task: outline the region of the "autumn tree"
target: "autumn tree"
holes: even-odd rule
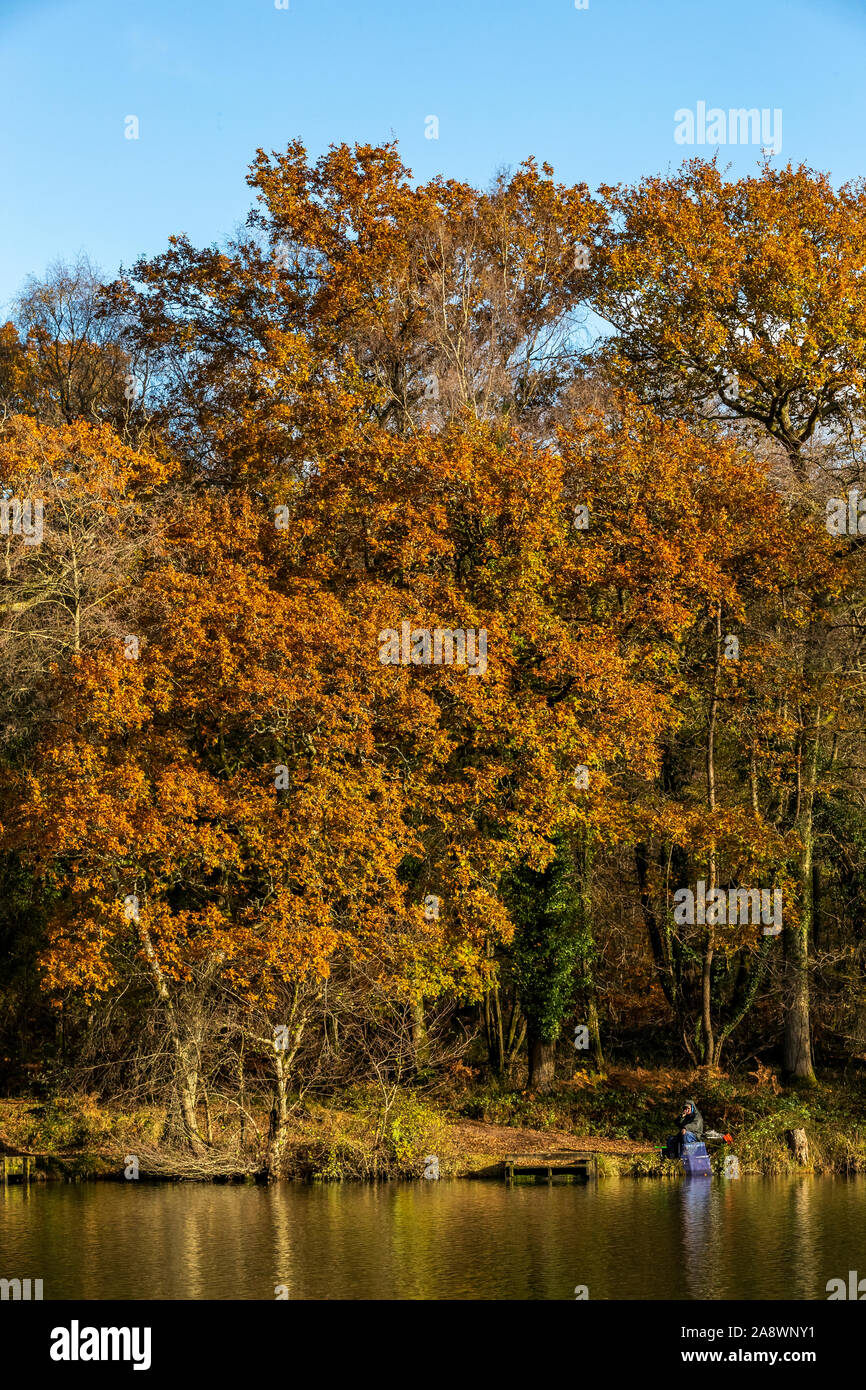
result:
[[[148,430],[149,418],[144,405],[149,373],[146,355],[133,349],[122,315],[110,299],[97,270],[83,254],[73,263],[55,262],[42,278],[29,277],[13,306],[14,322],[4,327],[6,347],[0,354],[0,392],[13,409],[32,413],[45,424],[69,424],[77,420],[112,425],[127,443],[137,443]]]
[[[63,656],[125,635],[133,602],[134,569],[139,556],[153,544],[158,530],[152,503],[172,470],[166,460],[131,448],[109,428],[79,421],[67,426],[42,425],[27,415],[11,416],[0,428],[0,470],[8,514],[2,535],[3,571],[0,580],[0,637],[4,675],[0,685],[7,715],[6,733],[11,736],[17,718]]]
[[[615,330],[601,352],[615,378],[621,377],[666,416],[722,423],[773,462],[772,446],[780,451],[787,467],[778,471],[777,488],[808,515],[821,517],[825,472],[839,477],[840,467],[857,459],[864,398],[862,366],[866,313],[862,284],[866,195],[858,182],[834,189],[828,177],[805,168],[763,166],[757,175],[727,182],[714,162],[690,161],[676,176],[645,178],[635,188],[603,188],[608,220],[595,252],[593,303]],[[804,781],[797,803],[797,835],[803,846],[799,865],[801,918],[786,930],[789,969],[785,1062],[789,1073],[808,1081],[813,1075],[808,1033],[809,935],[811,931],[815,777],[804,770],[817,769],[828,707],[817,694],[825,682],[834,585],[830,578],[825,595],[814,592],[801,669],[811,695],[798,704],[799,729],[786,746]]]
[[[844,440],[862,415],[866,390],[863,364],[866,347],[866,301],[862,281],[866,251],[866,189],[860,181],[834,189],[828,176],[802,166],[774,169],[769,161],[755,175],[727,181],[715,162],[691,160],[674,177],[650,176],[635,186],[602,188],[608,220],[593,259],[593,304],[615,329],[603,352],[630,385],[664,413],[691,419],[739,421],[772,437],[785,451],[801,485],[807,480],[809,443],[832,435]]]
[[[302,460],[305,426],[339,428],[351,398],[358,428],[370,422],[401,434],[440,424],[461,410],[485,420],[505,419],[540,438],[552,408],[577,372],[586,248],[599,215],[585,187],[556,184],[551,169],[530,160],[483,193],[450,179],[415,185],[395,146],[336,146],[312,165],[298,140],[281,153],[259,151],[247,179],[257,198],[245,232],[223,248],[196,249],[183,237],[174,238],[165,254],[140,264],[112,289],[115,308],[137,325],[132,337],[153,359],[168,418],[197,458],[206,439],[225,467],[242,471],[264,456]]]

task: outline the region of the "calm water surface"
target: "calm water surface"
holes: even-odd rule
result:
[[[463,1181],[412,1184],[256,1187],[116,1184],[11,1186],[0,1194],[0,1277],[43,1278],[45,1299],[274,1299],[275,1285],[286,1285],[291,1299],[573,1299],[576,1285],[587,1285],[590,1299],[827,1299],[826,1282],[855,1270],[866,1277],[866,1179],[743,1178],[738,1181],[602,1181],[596,1186],[505,1186],[495,1182]]]

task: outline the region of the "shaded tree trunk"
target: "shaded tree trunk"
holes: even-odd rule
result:
[[[503,1007],[502,991],[499,982],[495,981],[484,995],[483,1016],[489,1063],[500,1080],[510,1081],[513,1075],[514,1065],[526,1038],[527,1025],[519,1006],[515,990],[510,1007]],[[494,952],[491,944],[488,948],[488,955],[491,959]]]
[[[783,1058],[784,1071],[790,1078],[807,1083],[815,1083],[811,1044],[809,964],[809,941],[813,910],[813,808],[818,755],[818,739],[817,734],[812,747],[807,787],[802,787],[802,762],[798,766],[797,809],[795,824],[803,848],[799,854],[798,871],[801,898],[799,919],[785,924],[786,989]],[[815,722],[820,724],[820,709]]]
[[[529,1068],[528,1089],[544,1093],[550,1092],[555,1078],[555,1042],[537,1037],[529,1037]]]
[[[715,757],[715,737],[719,700],[719,689],[722,654],[722,605],[718,603],[715,610],[715,648],[713,678],[707,726],[706,759],[707,803],[711,817],[715,816],[716,806]],[[714,925],[708,923],[703,956],[701,991],[701,1021],[703,1062],[712,1069],[716,1064],[716,1049],[712,1017],[712,970],[715,942]],[[708,860],[708,891],[711,895],[717,887],[717,845],[714,837],[710,844]]]
[[[783,1059],[784,1071],[790,1078],[809,1083],[816,1081],[813,1065],[811,1046],[809,974],[808,970],[812,880],[811,869],[811,827],[809,827],[808,840],[801,857],[801,879],[802,895],[800,920],[785,926],[786,964],[786,990]]]
[[[588,1007],[588,1024],[592,1051],[596,1069],[600,1071],[604,1068],[604,1060],[598,1015],[594,993],[590,997]]]

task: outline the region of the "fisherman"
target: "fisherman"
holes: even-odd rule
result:
[[[677,1159],[682,1157],[684,1148],[702,1139],[704,1132],[704,1121],[693,1099],[687,1099],[684,1103],[678,1122],[678,1133],[668,1139],[665,1152],[667,1157]]]

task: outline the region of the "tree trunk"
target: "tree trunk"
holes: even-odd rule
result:
[[[514,996],[506,1021],[502,1005],[502,996],[499,983],[495,979],[485,995],[484,1004],[484,1020],[489,1062],[497,1076],[503,1081],[511,1081],[515,1063],[526,1037],[526,1021],[521,1013],[518,1000]],[[491,947],[489,955],[493,954]]]
[[[288,1083],[293,1063],[299,1049],[306,1026],[308,1014],[300,1005],[300,987],[295,985],[287,1029],[291,1029],[289,1047],[281,1048],[274,1042],[273,1047],[276,1087],[276,1094],[271,1112],[266,1161],[266,1169],[269,1182],[283,1177],[282,1169],[284,1154],[288,1136]]]
[[[604,1060],[597,1009],[594,995],[590,997],[588,1008],[588,1024],[591,1044],[596,1070],[602,1071],[604,1067]]]
[[[551,1090],[555,1077],[555,1042],[535,1037],[529,1040],[529,1069],[528,1088],[545,1094]]]
[[[282,1164],[287,1138],[288,1120],[287,1087],[288,1069],[283,1053],[275,1049],[276,1096],[271,1115],[266,1166],[268,1181],[277,1181],[282,1175]]]
[[[422,1070],[429,1065],[430,1053],[430,1047],[425,1018],[423,997],[419,997],[413,1001],[412,1010],[412,1035],[414,1058],[414,1063],[416,1070]]]
[[[197,1118],[198,1082],[199,1069],[197,1048],[188,1040],[183,1040],[175,1032],[175,1068],[176,1084],[185,1137],[189,1146],[194,1154],[201,1156],[207,1151],[199,1131]]]
[[[786,959],[787,993],[785,1012],[783,1063],[785,1073],[790,1078],[809,1083],[816,1082],[811,1053],[809,984],[808,971],[808,914],[804,901],[802,919],[786,927]]]
[[[719,689],[722,654],[722,607],[720,602],[716,605],[715,618],[715,652],[712,688],[707,727],[706,760],[707,801],[709,811],[714,823],[716,807],[715,780],[715,735],[719,701]],[[714,1069],[716,1057],[716,1048],[712,1019],[712,1002],[711,991],[715,938],[714,924],[708,924],[703,954],[701,1000],[701,1020],[703,1061],[708,1068]],[[708,859],[708,894],[713,894],[717,885],[717,848],[715,838],[715,824],[713,823],[713,837],[710,844]]]
[[[142,922],[138,921],[139,934],[149,963],[157,994],[165,1011],[173,1044],[174,1056],[175,1088],[186,1141],[195,1156],[202,1156],[207,1150],[199,1132],[196,1112],[199,1069],[199,1054],[195,1042],[182,1034],[172,999],[148,930]]]
[[[809,1148],[806,1132],[801,1128],[785,1131],[786,1142],[792,1155],[798,1164],[805,1167],[809,1162]]]
[[[500,996],[498,983],[493,982],[484,997],[484,1017],[488,1056],[491,1065],[498,1076],[502,1077],[505,1072],[505,1046]],[[492,947],[488,949],[488,954],[492,956]]]
[[[591,832],[585,828],[575,846],[575,866],[580,886],[576,927],[580,942],[579,988],[583,998],[591,1048],[596,1069],[603,1070],[604,1062],[596,998],[596,985],[595,974],[597,957],[593,926],[592,897],[593,847]]]
[[[813,865],[813,837],[812,810],[817,758],[817,737],[813,751],[810,784],[803,797],[797,828],[803,848],[800,854],[798,867],[801,895],[801,907],[799,920],[785,924],[786,985],[783,1067],[787,1077],[810,1084],[815,1082],[811,1048],[809,966],[809,937],[812,919]]]

